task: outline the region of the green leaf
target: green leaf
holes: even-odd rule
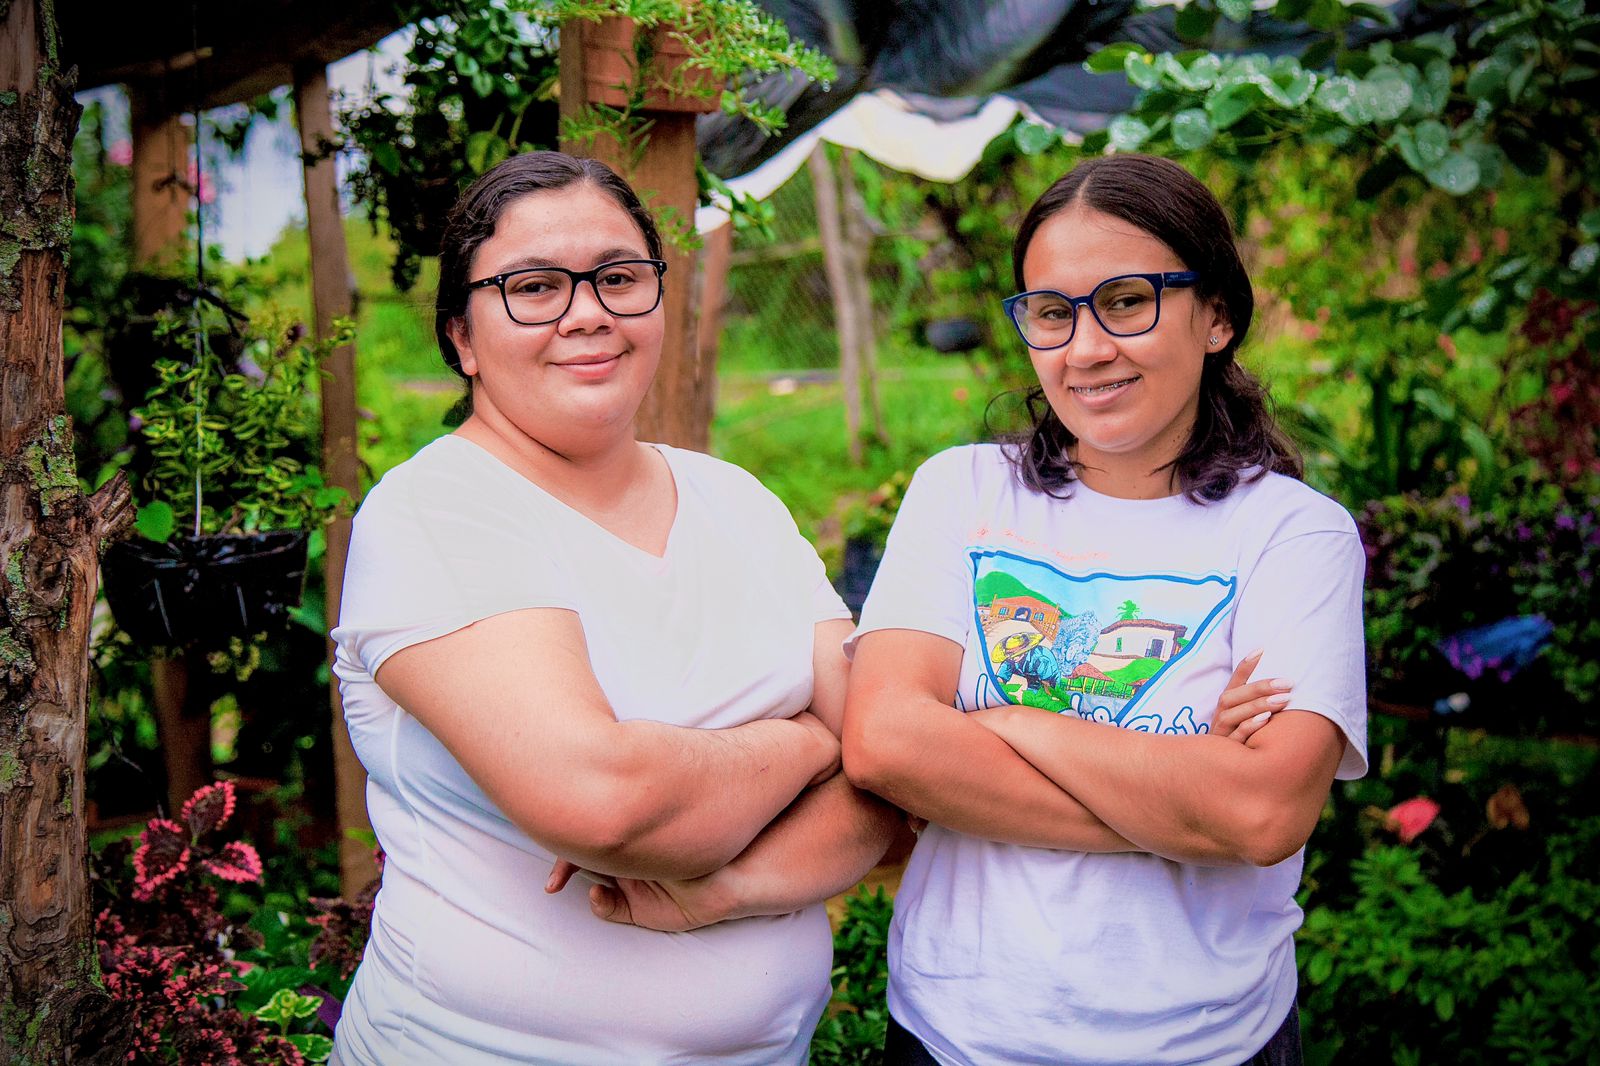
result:
[[[1028,156],[1037,155],[1048,150],[1060,141],[1059,133],[1053,127],[1041,123],[1027,122],[1017,127],[1014,134],[1015,142],[1019,151]]]
[[[469,166],[476,173],[481,174],[509,156],[510,145],[497,134],[491,131],[478,131],[468,137],[465,154]]]
[[[1172,135],[1174,143],[1183,151],[1194,151],[1204,147],[1214,140],[1216,133],[1206,112],[1199,108],[1192,108],[1179,112],[1172,120]]]
[[[1116,151],[1136,151],[1151,135],[1151,129],[1144,121],[1130,116],[1122,115],[1113,119],[1108,127],[1111,148]]]
[[[135,520],[135,527],[139,534],[149,540],[160,542],[167,542],[176,531],[176,518],[173,508],[165,502],[157,501],[138,508]]]
[[[497,84],[494,78],[488,71],[480,69],[471,74],[471,81],[474,92],[481,98],[490,97],[494,92]]]
[[[1234,85],[1222,91],[1213,93],[1205,100],[1205,107],[1214,130],[1228,129],[1254,110],[1263,97],[1257,85],[1246,83]]]
[[[1395,26],[1397,22],[1395,17],[1390,10],[1380,5],[1363,2],[1355,2],[1347,5],[1347,10],[1351,16],[1373,21],[1385,26]]]
[[[1313,954],[1306,967],[1306,976],[1309,983],[1313,985],[1320,985],[1326,982],[1331,976],[1333,971],[1334,957],[1331,951],[1325,948],[1317,951]]]
[[[1449,152],[1443,159],[1425,170],[1425,175],[1430,183],[1456,196],[1464,196],[1479,187],[1481,172],[1478,164],[1471,156],[1459,150]]]
[[[1143,53],[1128,53],[1124,59],[1124,72],[1130,83],[1141,89],[1152,89],[1158,85],[1160,78],[1150,56]]]
[[[1511,65],[1500,55],[1492,55],[1476,64],[1468,76],[1465,86],[1468,95],[1481,100],[1493,98],[1504,88],[1511,71]]]
[[[1248,0],[1217,0],[1217,7],[1223,16],[1234,22],[1247,22],[1252,14],[1252,3]]]
[[[320,1006],[320,1001],[317,997],[305,996],[289,988],[279,988],[266,1003],[255,1011],[255,1015],[263,1021],[281,1026],[286,1025],[295,1020],[309,1018],[315,1016]]]
[[[1507,96],[1510,101],[1514,103],[1520,100],[1526,88],[1527,84],[1537,65],[1537,54],[1529,57],[1509,74],[1506,85]]]
[[[1103,153],[1109,144],[1110,136],[1108,130],[1100,129],[1089,133],[1085,135],[1080,146],[1080,152],[1085,156],[1097,155]]]
[[[1106,46],[1093,54],[1083,63],[1086,69],[1094,73],[1111,73],[1124,70],[1127,55],[1146,55],[1146,50],[1141,46],[1131,42],[1119,42]]]
[[[1444,125],[1436,120],[1426,120],[1413,127],[1413,133],[1417,157],[1423,170],[1436,166],[1445,159],[1450,149],[1450,132]]]
[[[1440,991],[1434,1001],[1434,1006],[1439,1020],[1447,1022],[1454,1016],[1455,1002],[1454,994],[1448,989]]]
[[[1189,41],[1197,41],[1205,38],[1210,34],[1218,19],[1219,13],[1216,9],[1195,3],[1191,3],[1179,9],[1175,22],[1175,28],[1180,37]]]
[[[295,1033],[286,1035],[286,1039],[300,1051],[308,1063],[317,1064],[326,1062],[330,1056],[334,1045],[332,1039],[324,1035],[311,1033]]]
[[[1312,0],[1279,0],[1272,12],[1274,19],[1283,22],[1297,22],[1301,20],[1312,5]]]
[[[402,168],[399,152],[394,144],[386,142],[377,142],[367,147],[372,161],[381,171],[391,175],[399,175]]]

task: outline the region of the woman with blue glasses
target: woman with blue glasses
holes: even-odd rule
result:
[[[1300,482],[1300,459],[1271,418],[1261,386],[1235,359],[1250,327],[1254,296],[1225,212],[1204,185],[1170,161],[1123,154],[1086,161],[1050,188],[1025,217],[1013,249],[1018,294],[1004,303],[1037,373],[1030,431],[1007,443],[951,449],[925,462],[908,490],[851,647],[854,660],[843,739],[846,773],[926,823],[898,894],[890,941],[890,1063],[1238,1064],[1299,1062],[1294,936],[1303,848],[1335,780],[1366,771],[1361,585],[1366,558],[1349,514]]]

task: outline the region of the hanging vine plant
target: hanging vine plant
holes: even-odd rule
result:
[[[512,154],[557,146],[558,117],[554,91],[557,74],[556,46],[550,34],[521,15],[496,5],[480,5],[459,1],[443,5],[413,3],[404,7],[401,15],[414,24],[414,34],[401,66],[404,91],[394,93],[371,92],[362,102],[341,107],[340,121],[352,146],[360,149],[348,181],[356,200],[367,208],[375,226],[381,219],[398,245],[391,272],[396,287],[405,292],[415,284],[422,259],[436,255],[446,215],[460,193],[476,176]]]
[[[138,486],[137,537],[111,546],[105,556],[105,592],[117,622],[140,645],[178,647],[261,632],[281,623],[299,603],[312,533],[350,504],[346,491],[325,484],[319,470],[309,462],[319,430],[314,397],[323,359],[336,347],[350,342],[354,329],[345,321],[324,341],[311,342],[300,325],[254,332],[218,298],[209,293],[187,307],[159,312],[153,338],[169,354],[155,363],[156,381],[134,419],[148,451],[149,465]],[[237,340],[226,348],[213,342],[219,333]]]

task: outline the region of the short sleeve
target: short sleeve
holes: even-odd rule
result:
[[[886,629],[903,629],[927,632],[964,645],[971,622],[971,565],[967,555],[965,533],[974,494],[972,462],[977,458],[969,447],[937,454],[918,469],[907,489],[888,538],[883,557],[866,600],[857,629],[845,646],[846,654],[853,656],[857,641],[868,632]]]
[[[1233,646],[1240,654],[1265,649],[1255,677],[1282,677],[1294,683],[1289,708],[1317,712],[1335,722],[1347,742],[1336,775],[1340,779],[1360,778],[1367,770],[1367,716],[1362,594],[1366,557],[1353,523],[1350,529],[1299,533],[1265,549],[1242,587],[1234,625]]]
[[[428,470],[387,479],[369,493],[354,521],[341,602],[339,624],[332,635],[345,663],[357,665],[371,678],[389,657],[406,647],[437,638],[494,615],[532,607],[575,609],[566,578],[539,535],[540,525],[535,510],[472,477],[469,471]]]

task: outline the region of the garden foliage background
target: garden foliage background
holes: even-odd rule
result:
[[[1455,30],[1426,39],[1341,50],[1340,27],[1375,12],[1329,0],[1283,0],[1276,10],[1329,31],[1327,54],[1268,64],[1196,53],[1162,58],[1114,47],[1090,63],[1145,89],[1134,111],[1079,147],[1023,121],[995,142],[966,182],[934,185],[846,156],[877,234],[869,270],[880,350],[883,426],[869,434],[862,466],[848,462],[830,306],[804,170],[742,224],[722,341],[714,451],[753,470],[784,499],[837,573],[847,539],[882,540],[907,473],[930,452],[1013,426],[1028,362],[998,310],[1010,287],[1009,240],[1024,208],[1080,155],[1110,145],[1171,153],[1211,183],[1234,214],[1258,288],[1258,320],[1242,358],[1269,382],[1279,413],[1308,454],[1308,479],[1357,514],[1370,557],[1366,613],[1375,711],[1370,775],[1336,787],[1307,851],[1299,955],[1308,1062],[1600,1062],[1599,734],[1600,636],[1593,588],[1600,547],[1600,366],[1596,366],[1600,163],[1595,119],[1575,102],[1596,77],[1600,17],[1582,0],[1477,3]],[[337,902],[320,599],[315,576],[294,627],[269,639],[210,649],[214,760],[233,782],[148,825],[164,791],[145,657],[107,622],[96,641],[89,792],[95,806],[102,967],[118,996],[141,1010],[138,1056],[155,1062],[319,1061],[362,939],[370,898]],[[140,282],[126,264],[128,173],[94,106],[77,140],[78,199],[66,339],[80,469],[94,485],[138,459],[140,398],[115,373]],[[351,224],[368,483],[440,432],[456,391],[431,344],[431,263],[381,222]],[[812,1048],[816,1063],[870,1062],[882,1032],[882,942],[891,902],[865,894],[848,901],[838,933],[838,997]],[[510,28],[490,13],[465,37],[449,22],[431,24],[412,74],[437,99],[463,99],[458,127],[432,136],[463,148],[464,180],[490,158],[464,154],[474,111],[494,115],[513,91],[455,55],[499,51]],[[207,265],[230,301],[260,322],[308,318],[305,236],[294,229],[259,263]],[[1549,643],[1530,657],[1446,639],[1504,619],[1537,615],[1549,623]],[[954,357],[927,346],[929,325],[957,317],[976,324],[978,346]],[[1185,10],[1191,33],[1244,12],[1202,1]]]

